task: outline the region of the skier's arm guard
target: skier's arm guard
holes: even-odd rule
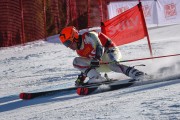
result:
[[[96,47],[96,52],[95,59],[96,59],[100,60],[103,54],[103,49],[102,45],[99,45],[99,43]]]

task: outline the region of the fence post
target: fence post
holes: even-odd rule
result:
[[[43,7],[44,19],[44,39],[47,40],[46,25],[46,0],[43,0],[44,4],[43,5],[44,9]]]
[[[100,12],[101,22],[103,22],[103,13],[102,4],[102,0],[99,0],[99,6]]]
[[[23,5],[22,0],[19,0],[20,4],[21,14],[21,28],[22,36],[21,43],[25,44],[23,43],[25,43],[25,39],[24,26],[24,22],[23,9]]]
[[[88,3],[86,4],[88,5],[87,10],[88,8],[87,13],[87,15],[88,19],[87,17],[88,21],[88,26],[87,26],[89,29],[90,25],[90,6],[91,0],[87,0]]]

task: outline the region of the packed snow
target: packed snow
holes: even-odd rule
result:
[[[75,91],[72,91],[67,93],[51,95],[30,100],[23,100],[19,99],[19,93],[24,92],[31,92],[72,87],[77,76],[80,72],[73,68],[72,63],[73,59],[77,56],[76,53],[61,44],[58,39],[58,35],[49,37],[47,41],[41,40],[21,45],[0,49],[0,82],[0,119],[3,120],[93,120],[97,119],[108,120],[180,120],[180,62],[180,56],[169,57],[147,60],[121,63],[132,66],[143,64],[147,66],[136,66],[136,68],[142,70],[148,74],[157,76],[159,78],[172,78],[172,80],[146,85],[139,86],[102,93],[85,96],[78,96]],[[153,56],[162,56],[176,54],[180,54],[180,35],[178,31],[180,31],[180,25],[173,25],[171,26],[166,26],[149,28],[149,33],[153,51]],[[145,39],[126,45],[121,46],[119,47],[122,53],[124,61],[133,59],[150,57],[146,37]],[[121,80],[128,78],[121,74],[111,72],[107,74],[111,77],[118,78]]]

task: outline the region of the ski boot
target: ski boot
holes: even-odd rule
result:
[[[78,77],[76,81],[75,82],[75,86],[78,86],[76,87],[83,85],[84,83],[85,78],[86,80],[86,75],[85,77],[83,73],[82,72],[79,76],[78,74]]]
[[[148,75],[145,73],[136,69],[133,67],[128,67],[125,72],[126,75],[134,79],[134,81],[141,81],[148,78]]]

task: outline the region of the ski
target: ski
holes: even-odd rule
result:
[[[87,95],[97,93],[101,93],[103,92],[116,90],[129,87],[133,85],[136,81],[134,80],[127,80],[123,81],[116,81],[109,83],[108,84],[104,83],[98,86],[88,86],[90,87],[85,86],[77,88],[77,91],[76,91],[78,95]]]
[[[180,76],[176,75],[178,76],[171,76],[163,78],[153,78],[140,81],[133,80],[133,79],[126,82],[122,83],[122,81],[116,81],[112,83],[108,84],[102,84],[98,86],[86,87],[81,87],[77,88],[77,94],[80,95],[87,95],[99,93],[110,91],[116,90],[124,88],[128,88],[133,87],[145,85],[156,83],[165,82],[172,81],[180,79]]]
[[[73,91],[77,90],[79,88],[85,88],[85,87],[90,89],[92,89],[88,91],[92,91],[93,88],[96,88],[101,85],[109,84],[113,83],[120,80],[114,79],[116,80],[114,80],[110,80],[98,83],[85,83],[81,86],[77,87],[73,87],[62,89],[51,90],[47,91],[35,92],[23,92],[19,94],[19,98],[25,100],[27,100],[35,98],[42,96],[53,95],[51,94],[61,93]],[[130,81],[129,79],[128,81]]]
[[[118,90],[119,89],[132,87],[144,85],[156,83],[163,82],[171,81],[175,80],[180,79],[180,76],[169,76],[171,77],[161,78],[154,78],[146,80],[138,81],[136,81],[132,79],[125,80],[121,80],[107,81],[99,83],[85,84],[83,86],[77,87],[73,87],[62,89],[51,90],[47,91],[37,92],[28,92],[20,93],[19,95],[20,99],[27,100],[35,98],[42,96],[50,95],[58,93],[67,93],[71,91],[76,91],[78,95],[89,95],[91,94],[100,93],[108,91]]]
[[[38,92],[31,92],[33,93],[29,92],[24,92],[19,94],[19,98],[24,100],[28,100],[42,96],[51,95],[53,94],[65,92],[75,90],[78,88],[76,87],[71,87],[69,88],[61,89],[53,90]]]

